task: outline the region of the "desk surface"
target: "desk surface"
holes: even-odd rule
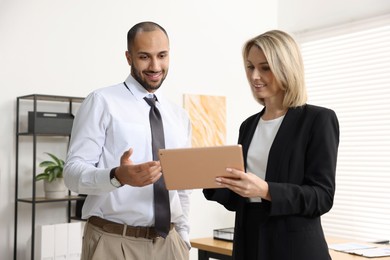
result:
[[[191,243],[192,247],[202,250],[226,255],[232,255],[232,244],[233,243],[221,240],[216,240],[211,237],[204,238],[191,239]],[[370,258],[363,257],[346,253],[336,251],[332,250],[329,250],[331,256],[333,260],[356,260],[371,259],[386,260],[390,260],[390,257]],[[337,243],[355,242],[357,241],[352,241],[345,239],[329,237],[327,239],[328,244]],[[376,245],[377,247],[381,247],[381,245]],[[358,242],[356,243],[362,243]]]
[[[191,242],[190,240],[192,246],[201,250],[227,255],[231,256],[232,254],[232,242],[228,242],[226,241],[213,239],[212,237],[208,237],[206,238],[191,239]]]

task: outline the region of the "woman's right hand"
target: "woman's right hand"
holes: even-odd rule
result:
[[[227,168],[226,170],[231,177],[217,177],[216,180],[217,184],[221,186],[229,189],[243,197],[252,198],[257,198],[259,197],[266,200],[271,200],[268,188],[268,183],[254,174],[249,172],[245,173],[246,172],[237,169]]]

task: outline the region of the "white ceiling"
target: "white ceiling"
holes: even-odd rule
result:
[[[298,32],[334,26],[340,24],[387,14],[390,14],[390,0],[279,0],[278,14],[279,14],[278,20],[279,28],[291,32]]]

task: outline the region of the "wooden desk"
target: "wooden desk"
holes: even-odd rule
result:
[[[205,238],[191,239],[191,246],[198,249],[198,260],[208,260],[209,258],[213,258],[223,260],[228,260],[232,259],[232,242],[231,242],[220,240],[213,239],[212,237],[209,237]]]
[[[198,249],[198,260],[208,260],[209,258],[213,258],[223,260],[231,260],[232,250],[232,243],[230,242],[220,240],[216,240],[211,237],[191,239],[191,246]],[[332,250],[329,250],[331,256],[333,260],[359,260],[370,259],[368,258]],[[327,240],[328,244],[337,243],[341,243],[352,242],[349,240],[329,237]],[[371,259],[386,260],[390,260],[390,257],[382,257],[378,258],[371,258]],[[377,245],[375,246],[379,247],[382,245]],[[360,241],[356,243],[361,243]]]

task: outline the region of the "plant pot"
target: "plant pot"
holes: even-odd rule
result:
[[[49,182],[46,180],[44,181],[44,185],[45,197],[49,199],[56,199],[65,197],[67,189],[64,183],[64,179],[62,178],[57,178],[51,182]]]

